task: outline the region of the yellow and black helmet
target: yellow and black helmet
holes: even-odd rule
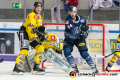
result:
[[[41,6],[42,8],[42,3],[40,2],[35,2],[34,5],[35,9],[37,6]]]

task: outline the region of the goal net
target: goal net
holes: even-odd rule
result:
[[[101,58],[95,57],[95,55],[104,56],[108,55],[112,53],[111,50],[109,35],[109,32],[108,27],[103,24],[97,24],[91,23],[93,24],[88,24],[90,28],[88,38],[87,36],[86,43],[88,48],[88,52],[89,54],[92,58],[97,67],[103,70],[104,72],[105,70],[105,68],[107,64],[111,57],[105,58]],[[64,23],[44,23],[44,25],[49,34],[51,34],[51,33],[56,35],[61,38],[64,39],[64,35],[65,25]],[[76,63],[78,66],[78,68],[89,69],[91,68],[88,66],[84,60],[80,55],[80,53],[79,53],[77,48],[75,47],[74,46],[72,54]],[[48,61],[47,61],[41,65],[44,67],[47,68],[58,68]],[[120,71],[119,69],[120,69],[119,65],[116,69],[112,70],[114,68],[111,68],[111,71]]]

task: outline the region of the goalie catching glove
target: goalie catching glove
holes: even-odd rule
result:
[[[40,27],[33,28],[32,31],[32,32],[37,34],[40,40],[40,41],[44,41],[45,39],[44,33],[45,31],[45,27],[44,26],[40,26]]]
[[[33,33],[38,33],[36,32],[40,33],[40,34],[45,32],[45,27],[43,26],[39,26],[41,27],[37,27],[32,29]]]

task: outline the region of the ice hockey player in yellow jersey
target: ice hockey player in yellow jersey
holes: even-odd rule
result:
[[[41,72],[45,72],[45,70],[40,68],[39,65],[40,65],[42,60],[42,56],[44,53],[44,48],[42,44],[41,45],[42,40],[43,42],[45,38],[43,34],[45,30],[45,28],[46,27],[42,26],[43,22],[43,20],[40,14],[40,13],[42,10],[42,6],[41,2],[35,2],[34,4],[34,8],[32,12],[28,14],[26,19],[22,26],[21,27],[19,33],[18,31],[18,35],[20,43],[20,51],[18,57],[17,55],[15,66],[13,70],[14,73],[18,73],[23,72],[21,68],[21,66],[24,60],[25,60],[25,56],[27,56],[29,48],[29,46],[32,46],[36,51],[36,53],[34,57],[35,64],[33,70],[34,71]],[[36,32],[38,37],[38,39],[36,39]],[[37,33],[38,32],[36,31],[41,32],[39,33]]]
[[[105,70],[108,72],[110,71],[110,69],[116,62],[120,57],[120,33],[117,38],[117,40],[115,50],[114,54],[110,60],[109,61],[107,66]]]

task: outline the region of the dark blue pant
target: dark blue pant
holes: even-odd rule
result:
[[[91,68],[95,67],[94,63],[92,59],[87,52],[88,48],[87,48],[85,39],[83,38],[79,39],[76,39],[76,40],[72,42],[67,42],[69,41],[64,40],[64,45],[63,50],[64,48],[64,54],[67,59],[67,60],[71,66],[75,66],[75,62],[73,56],[72,57],[71,53],[73,50],[74,45],[77,47],[80,54],[83,59],[85,59],[88,64]]]

